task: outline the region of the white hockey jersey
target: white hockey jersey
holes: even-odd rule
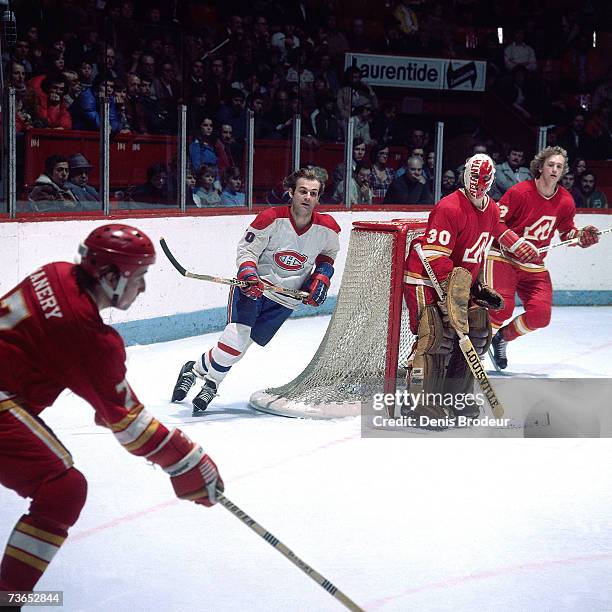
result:
[[[299,290],[317,264],[325,262],[333,264],[339,249],[339,236],[340,228],[331,215],[314,212],[311,223],[301,230],[296,228],[288,206],[269,208],[257,215],[238,244],[237,253],[237,267],[248,261],[255,265],[261,278],[273,284]],[[273,292],[265,291],[264,295],[270,299],[289,308],[294,309],[301,303],[299,300]]]

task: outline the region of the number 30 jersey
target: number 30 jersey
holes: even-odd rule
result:
[[[499,222],[500,214],[497,204],[487,196],[487,201],[482,211],[476,208],[462,190],[457,190],[443,198],[435,205],[429,215],[427,227],[424,235],[414,241],[420,243],[440,283],[447,278],[453,268],[459,266],[468,270],[471,274],[474,282],[482,267],[486,250],[493,239],[508,229]],[[416,251],[411,249],[405,264],[404,282],[410,284],[432,286],[428,276]]]

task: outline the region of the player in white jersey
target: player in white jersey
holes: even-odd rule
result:
[[[173,391],[172,401],[182,401],[198,377],[204,380],[202,388],[193,400],[193,417],[202,415],[216,394],[219,386],[229,371],[242,357],[252,342],[265,346],[302,301],[266,289],[266,283],[293,289],[302,289],[309,294],[304,303],[317,307],[324,303],[334,270],[333,265],[339,249],[339,227],[332,216],[314,211],[327,181],[327,172],[323,168],[307,167],[295,172],[284,180],[292,200],[288,206],[270,208],[257,215],[238,244],[237,253],[238,279],[249,282],[249,286],[239,289],[231,287],[228,305],[228,322],[217,343],[194,361],[189,361],[182,367]]]

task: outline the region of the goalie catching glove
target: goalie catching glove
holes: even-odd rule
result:
[[[582,248],[587,248],[599,242],[598,228],[592,225],[587,225],[578,231],[579,246]]]
[[[160,465],[170,477],[173,488],[178,498],[189,500],[209,507],[215,504],[217,491],[224,491],[224,485],[215,463],[204,451],[201,446],[193,442],[181,430],[175,429],[170,432],[159,446],[145,457],[150,461]]]
[[[258,274],[256,264],[252,262],[245,262],[240,265],[237,276],[238,280],[247,282],[250,284],[245,287],[240,287],[241,292],[250,299],[256,300],[263,295],[264,285]]]
[[[484,283],[477,280],[473,286],[471,292],[472,301],[479,306],[496,311],[500,310],[504,308],[504,301],[501,295],[496,291]]]
[[[538,250],[535,246],[524,238],[519,237],[514,231],[507,229],[498,239],[498,240],[502,248],[508,252],[515,258],[522,263],[528,263],[532,262],[540,257]]]
[[[303,303],[317,307],[323,304],[326,298],[331,278],[334,273],[334,267],[329,263],[325,262],[316,266],[314,272],[304,284],[302,289],[309,293],[308,297],[303,299]]]

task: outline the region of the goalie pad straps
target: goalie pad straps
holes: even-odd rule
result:
[[[469,330],[467,310],[469,301],[472,282],[471,274],[464,268],[460,267],[454,267],[447,280],[447,289],[446,306],[450,324],[456,331],[467,334]]]
[[[424,308],[420,318],[417,333],[417,342],[411,366],[408,375],[408,387],[410,392],[416,394],[420,392],[431,393],[438,391],[442,386],[447,362],[453,346],[455,335],[452,329],[443,323],[439,308],[434,305],[429,305]]]
[[[446,373],[444,388],[444,393],[463,394],[473,392],[473,375],[457,342],[455,342]],[[487,352],[492,340],[492,333],[488,309],[480,306],[473,306],[468,310],[469,337],[480,358]]]

